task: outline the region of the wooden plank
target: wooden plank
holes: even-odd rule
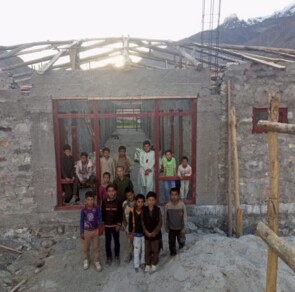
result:
[[[257,124],[257,127],[260,128],[264,128],[270,131],[281,133],[292,134],[290,135],[295,135],[295,124],[289,124],[277,122],[275,122],[264,120],[259,120]]]
[[[237,143],[236,130],[237,126],[235,109],[233,106],[230,111],[230,116],[232,144],[233,153],[234,173],[234,200],[236,215],[236,235],[238,238],[243,235],[243,213],[241,208],[240,207],[239,185],[239,169],[238,150]]]
[[[278,223],[279,209],[279,173],[278,150],[278,141],[277,132],[268,131],[268,145],[269,167],[270,194],[268,205],[268,224],[270,228],[274,233],[278,234],[278,229],[279,221]],[[277,279],[278,257],[276,253],[269,247],[268,254],[267,268],[266,285],[266,292],[275,292],[277,285]],[[270,105],[269,110],[269,121],[278,122],[279,114],[279,107],[280,99],[277,93],[272,92],[268,92],[268,97]]]
[[[258,222],[256,230],[258,235],[265,241],[268,246],[295,272],[295,248],[294,248],[286,242],[278,237],[276,233],[274,232],[267,226],[262,222],[260,222],[262,221]]]
[[[66,52],[71,48],[76,45],[79,44],[79,41],[74,41],[72,44],[67,46],[61,50],[46,64],[39,70],[37,72],[40,74],[44,74],[47,70],[51,68],[56,61]]]
[[[197,61],[194,56],[191,55],[185,51],[185,50],[178,46],[175,47],[175,48],[177,52],[178,52],[190,62],[195,66],[196,66],[197,69],[201,69],[202,67],[202,63]]]
[[[7,246],[0,244],[0,249],[2,249],[16,253],[21,254],[22,254],[22,252],[13,248],[11,248]]]
[[[228,195],[227,199],[228,207],[228,216],[227,220],[228,228],[228,233],[231,238],[232,234],[232,174],[232,152],[231,131],[231,118],[230,114],[231,106],[231,82],[232,81],[228,80],[227,85],[227,95],[228,125]]]

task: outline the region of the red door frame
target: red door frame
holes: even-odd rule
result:
[[[191,156],[192,176],[186,178],[191,181],[192,195],[192,199],[185,202],[187,204],[196,204],[196,186],[197,164],[197,102],[198,97],[194,96],[195,97],[170,97],[173,99],[192,100],[192,106],[190,111],[170,111],[168,112],[160,111],[159,102],[162,98],[145,98],[150,100],[154,100],[154,112],[147,112],[123,114],[109,113],[99,113],[98,106],[99,108],[99,101],[104,99],[92,99],[92,106],[93,110],[92,113],[58,113],[58,100],[66,100],[63,98],[53,99],[53,113],[55,146],[56,158],[57,180],[57,204],[56,209],[66,210],[67,209],[80,209],[81,205],[63,206],[62,197],[62,186],[65,182],[61,178],[61,167],[60,163],[61,159],[60,133],[59,128],[59,120],[66,118],[85,118],[92,119],[94,122],[95,148],[96,156],[96,175],[99,182],[100,178],[100,169],[99,165],[100,153],[100,135],[99,118],[132,117],[136,118],[149,117],[154,119],[155,130],[154,135],[155,159],[155,189],[158,195],[159,193],[160,185],[160,181],[169,180],[176,180],[180,178],[176,177],[161,177],[159,170],[160,169],[159,162],[160,138],[160,125],[159,121],[165,117],[170,117],[170,121],[174,121],[175,116],[191,116],[192,121],[191,146],[192,151]],[[112,98],[112,100],[122,100],[122,98]],[[132,99],[125,98],[125,100],[131,101]],[[80,100],[79,98],[75,98],[75,100]],[[85,100],[85,98],[81,98],[81,100]],[[146,100],[143,97],[141,100]],[[158,200],[161,205],[162,202]]]

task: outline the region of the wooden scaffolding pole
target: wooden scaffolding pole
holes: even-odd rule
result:
[[[259,120],[261,121],[258,121],[257,126],[259,128],[263,128],[268,130],[269,131],[274,131],[274,132],[290,134],[294,135],[295,133],[295,124],[290,124],[275,122],[263,120]]]
[[[279,197],[279,175],[278,152],[278,143],[277,132],[273,131],[268,131],[268,144],[269,166],[270,195],[268,203],[268,209],[267,211],[269,228],[276,234],[278,234]],[[268,251],[267,274],[266,281],[266,292],[275,292],[277,284],[277,277],[278,257],[273,249],[269,248]],[[278,93],[268,92],[268,99],[270,104],[269,111],[269,115],[268,120],[272,122],[278,122],[279,116],[279,107],[280,99]]]
[[[290,245],[283,240],[278,237],[275,233],[262,222],[260,221],[257,226],[257,230],[256,228],[257,233],[278,256],[295,272],[295,249]]]
[[[241,208],[240,207],[239,186],[239,166],[238,153],[237,144],[236,131],[237,125],[236,118],[235,109],[233,106],[230,111],[230,124],[231,128],[232,146],[233,152],[234,174],[234,200],[235,204],[236,220],[236,234],[237,238],[238,238],[243,235],[243,212]]]
[[[232,183],[231,168],[232,158],[231,129],[231,120],[230,116],[231,102],[231,82],[232,81],[228,80],[227,85],[227,96],[228,116],[228,195],[227,199],[228,205],[228,215],[227,220],[228,230],[228,234],[231,238],[232,234]]]

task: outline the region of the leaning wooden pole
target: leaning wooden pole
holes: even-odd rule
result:
[[[231,238],[232,234],[232,175],[231,177],[232,168],[231,170],[232,159],[231,130],[231,119],[230,115],[231,103],[231,82],[232,81],[228,80],[227,85],[227,96],[228,116],[228,195],[227,199],[228,205],[228,215],[227,220],[228,230],[228,234]]]
[[[240,207],[239,184],[239,169],[238,150],[237,145],[236,130],[237,126],[236,119],[235,109],[236,108],[232,107],[230,112],[231,126],[232,145],[233,151],[234,175],[234,199],[235,203],[236,219],[236,235],[238,238],[243,235],[243,212],[241,208]]]
[[[295,248],[283,240],[278,237],[273,231],[262,222],[260,222],[262,221],[258,222],[256,230],[258,235],[263,239],[266,243],[283,261],[295,272]]]
[[[278,136],[277,132],[273,131],[268,131],[268,144],[269,166],[270,198],[269,196],[267,215],[268,213],[268,224],[270,229],[276,234],[278,234],[278,227],[279,205],[279,174],[278,151]],[[267,274],[266,279],[266,292],[275,292],[277,284],[277,277],[278,257],[272,248],[269,248],[268,251]],[[278,122],[279,114],[279,105],[280,99],[278,95],[272,92],[268,92],[268,97],[270,105],[269,110],[269,115],[268,120],[272,122]]]

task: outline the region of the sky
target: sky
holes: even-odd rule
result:
[[[187,37],[202,30],[202,0],[70,0],[3,0],[1,4],[0,23],[0,45],[10,45],[35,41],[54,40],[62,40],[126,36],[154,39],[177,40]],[[241,19],[246,19],[255,17],[271,15],[274,11],[278,11],[295,2],[293,0],[221,0],[221,13],[220,22],[222,23],[224,19],[234,13]],[[206,0],[208,11],[211,0]],[[219,1],[215,0],[216,8]]]

